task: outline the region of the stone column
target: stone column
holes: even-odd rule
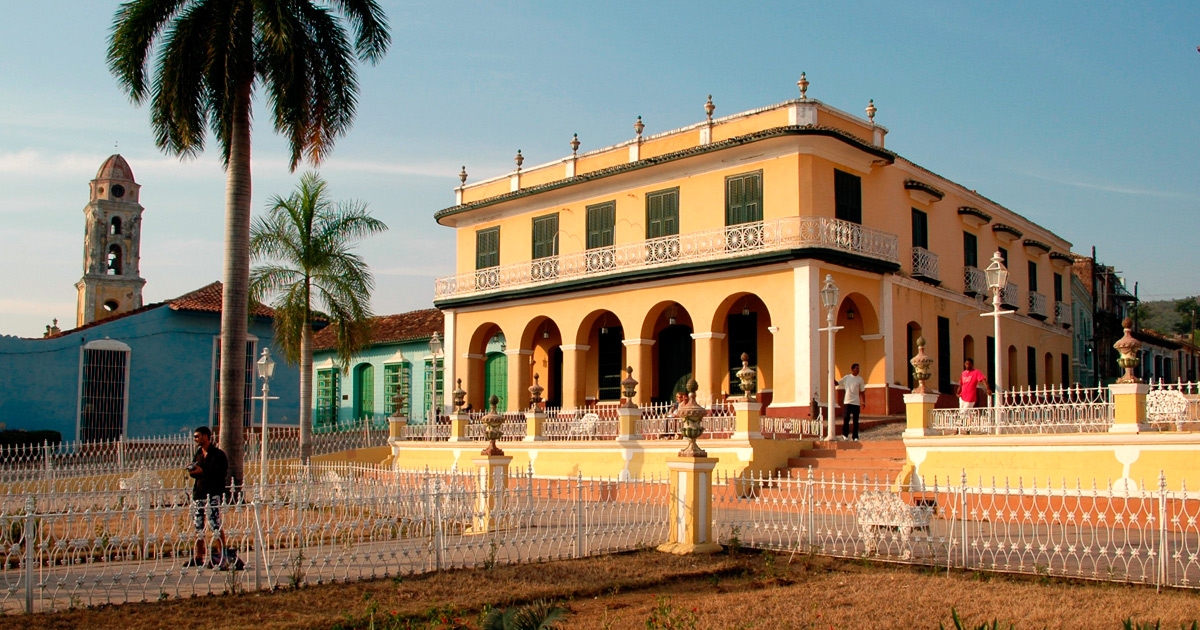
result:
[[[507,390],[508,410],[513,411],[520,410],[528,407],[528,388],[530,384],[530,370],[529,359],[533,351],[524,349],[509,349],[504,352],[508,358],[508,381]]]
[[[627,365],[633,368],[641,380],[641,388],[632,402],[638,405],[645,405],[651,403],[651,394],[654,388],[651,378],[652,366],[652,347],[656,341],[652,339],[628,339],[623,341],[626,351]]]
[[[720,351],[725,335],[721,333],[705,332],[690,335],[694,341],[695,350],[694,357],[693,376],[699,387],[698,391],[704,395],[710,402],[718,399],[725,368],[719,364],[718,359],[721,355]]]
[[[719,459],[707,457],[676,456],[669,459],[667,463],[670,479],[669,541],[656,548],[660,551],[679,555],[719,552],[723,548],[713,540],[711,528],[712,516],[712,473]]]
[[[591,348],[587,345],[560,345],[563,355],[563,379],[562,388],[563,400],[562,409],[577,409],[583,407],[585,395],[584,393],[585,387],[586,361],[587,353]]]
[[[732,436],[734,440],[762,439],[761,428],[761,414],[762,404],[756,401],[748,401],[739,399],[733,403],[735,414],[735,430]]]
[[[486,455],[471,459],[477,468],[477,486],[478,490],[476,512],[471,526],[467,533],[472,534],[480,534],[503,529],[505,525],[504,511],[506,506],[508,471],[513,457],[504,455]]]
[[[910,393],[903,396],[906,407],[907,426],[901,437],[919,437],[932,434],[933,409],[934,409],[938,398],[938,394],[922,393]]]

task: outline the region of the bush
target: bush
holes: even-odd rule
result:
[[[0,432],[0,445],[41,445],[46,442],[53,444],[58,444],[62,442],[62,436],[59,431],[51,430],[36,430],[32,431],[18,430],[4,430]]]

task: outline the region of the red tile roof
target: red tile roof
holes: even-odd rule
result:
[[[173,310],[218,313],[222,312],[222,299],[223,284],[217,281],[165,303]],[[274,310],[262,304],[253,304],[250,309],[250,315],[259,317],[274,318]]]
[[[373,328],[371,342],[373,344],[393,343],[431,338],[435,332],[441,333],[444,327],[442,311],[435,309],[425,309],[405,313],[375,317],[371,320]],[[333,349],[336,341],[336,327],[330,325],[315,334],[313,346],[314,351]]]

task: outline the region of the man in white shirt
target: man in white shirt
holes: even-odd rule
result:
[[[859,375],[859,364],[855,363],[851,367],[851,373],[843,377],[838,383],[838,388],[845,391],[843,400],[844,412],[842,439],[846,440],[849,433],[851,418],[853,418],[853,441],[859,441],[859,424],[862,399],[865,393],[865,382]]]

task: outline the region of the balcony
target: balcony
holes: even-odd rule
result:
[[[1016,310],[1019,308],[1020,296],[1020,291],[1017,284],[1012,282],[1008,282],[1003,290],[1000,292],[1001,302],[1003,306],[1011,310]]]
[[[971,266],[964,266],[964,294],[974,297],[987,296],[988,290],[985,272],[977,267]]]
[[[913,246],[912,251],[912,277],[935,284],[940,284],[940,277],[938,259],[938,255],[922,247]]]
[[[1031,290],[1028,294],[1028,309],[1027,314],[1031,317],[1041,320],[1046,320],[1048,316],[1047,309],[1047,299],[1045,295]]]
[[[1054,322],[1066,329],[1070,329],[1073,324],[1073,313],[1070,304],[1060,301],[1055,301],[1055,313]]]
[[[504,290],[521,289],[583,279],[711,261],[735,260],[763,253],[807,248],[829,250],[898,265],[899,259],[896,235],[849,222],[823,217],[789,217],[769,221],[749,223],[710,230],[663,237],[472,271],[435,280],[435,300],[479,295]],[[936,256],[933,269],[936,274]]]

